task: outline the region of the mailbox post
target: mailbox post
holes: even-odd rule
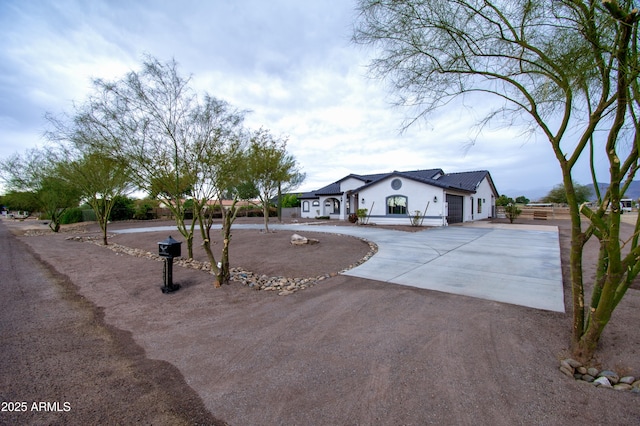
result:
[[[174,257],[178,257],[181,256],[181,242],[177,241],[170,236],[166,239],[158,243],[159,247],[159,256],[164,258],[163,282],[162,293],[171,293],[178,290],[181,286],[172,282],[172,277],[173,261]]]

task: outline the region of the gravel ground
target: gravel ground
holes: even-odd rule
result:
[[[575,382],[558,372],[558,361],[567,355],[571,314],[555,313],[338,275],[308,289],[286,296],[252,290],[235,283],[215,290],[209,273],[176,267],[173,278],[184,287],[170,296],[160,293],[162,264],[148,259],[119,255],[95,244],[66,240],[70,233],[14,238],[3,233],[3,240],[14,241],[8,250],[34,260],[3,261],[2,277],[21,264],[22,290],[12,292],[4,278],[3,308],[14,306],[11,314],[2,313],[2,399],[69,401],[72,411],[60,413],[0,413],[1,424],[81,424],[112,423],[175,424],[227,422],[232,425],[351,424],[538,424],[640,424],[640,395],[606,390]],[[231,262],[258,273],[300,276],[337,272],[368,252],[368,245],[352,237],[302,234],[320,239],[320,245],[291,248],[288,231],[269,234],[234,231]],[[640,328],[636,327],[640,305],[640,291],[632,289],[618,308],[603,338],[596,365],[640,376]],[[156,250],[160,235],[115,236],[111,241]],[[568,237],[567,222],[548,222],[560,226],[563,272],[567,275]],[[585,258],[588,265],[594,264],[597,245],[589,245]],[[125,400],[127,408],[109,402],[114,398]],[[570,308],[570,292],[565,290],[565,302]],[[112,362],[121,367],[105,367],[104,362]]]

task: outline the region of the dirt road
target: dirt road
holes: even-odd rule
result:
[[[63,276],[47,269],[31,252],[27,246],[12,236],[4,225],[0,224],[0,275],[2,296],[0,302],[0,425],[50,424],[65,425],[116,424],[221,424],[205,409],[201,399],[185,382],[178,370],[167,362],[147,359],[142,349],[134,343],[130,333],[105,324],[102,311],[90,302],[77,294],[77,288]]]

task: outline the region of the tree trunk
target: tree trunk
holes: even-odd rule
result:
[[[223,212],[223,222],[222,226],[223,242],[222,252],[221,259],[221,267],[218,276],[219,282],[223,284],[228,284],[230,279],[230,271],[229,248],[231,236],[232,213],[227,211],[228,212]]]
[[[598,271],[595,284],[594,293],[587,322],[580,337],[574,346],[574,354],[584,361],[591,359],[595,352],[603,330],[609,321],[616,304],[616,292],[621,285],[624,289],[625,276],[626,272],[622,261],[620,235],[620,215],[621,183],[627,170],[623,172],[620,159],[617,154],[617,147],[619,134],[624,125],[629,101],[629,85],[628,76],[631,75],[628,64],[628,53],[633,30],[633,25],[637,19],[637,14],[635,10],[626,15],[619,15],[617,10],[612,9],[616,5],[610,2],[603,2],[615,18],[620,21],[620,35],[615,53],[618,64],[616,83],[616,101],[615,116],[607,138],[606,151],[610,168],[610,184],[607,191],[610,210],[605,229],[600,229],[601,253],[599,260],[606,263],[606,270],[602,264],[598,266]],[[600,278],[598,273],[605,269],[604,283]],[[602,282],[602,288],[598,287]]]
[[[281,223],[282,221],[282,199],[281,182],[278,182],[278,197],[277,212],[278,222]]]
[[[185,237],[186,239],[188,255],[188,259],[193,259],[193,234],[191,233]]]
[[[198,215],[198,221],[200,226],[201,234],[203,241],[202,245],[211,266],[211,273],[217,277],[218,277],[218,271],[217,262],[213,253],[211,249],[211,240],[210,233],[211,227],[213,222],[211,216],[207,218],[207,209],[201,206],[197,207]],[[220,286],[219,280],[213,283],[216,288]]]
[[[268,225],[269,219],[269,206],[268,202],[265,197],[265,199],[263,202],[263,214],[264,218],[265,232],[268,233],[269,231]]]
[[[581,218],[578,203],[576,202],[575,191],[571,177],[570,171],[563,170],[564,184],[570,213],[571,223],[570,269],[570,280],[572,292],[573,306],[572,345],[574,348],[583,335],[585,325],[584,316],[584,289],[582,265],[582,259],[584,243],[584,235],[581,228]]]
[[[230,270],[229,249],[231,237],[231,228],[237,213],[235,207],[237,200],[235,200],[229,209],[222,208],[222,231],[223,243],[220,266],[216,268],[216,274],[218,286],[224,284],[229,284],[230,278]]]

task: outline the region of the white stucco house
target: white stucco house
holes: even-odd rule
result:
[[[369,223],[384,224],[410,224],[412,216],[419,215],[423,226],[445,226],[449,224],[479,220],[496,217],[495,204],[498,194],[489,172],[485,170],[445,174],[441,168],[424,170],[404,171],[366,175],[351,174],[337,181],[315,191],[304,193],[299,196],[301,203],[301,217],[308,218],[328,216],[332,219],[347,220],[349,215],[360,209],[368,209]]]

